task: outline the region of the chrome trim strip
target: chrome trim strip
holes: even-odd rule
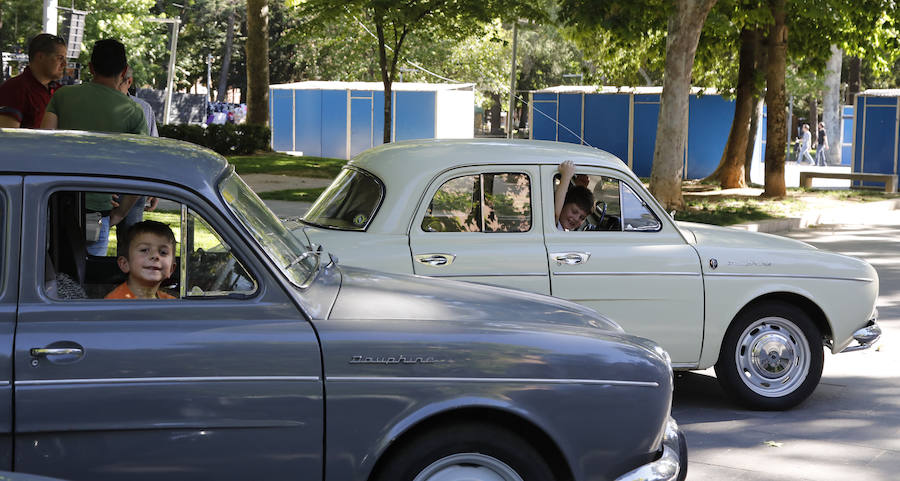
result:
[[[472,273],[474,274],[426,274],[430,277],[534,277],[538,276],[542,277],[546,277],[547,274],[543,272],[534,273],[533,271],[528,273],[502,273],[480,274]]]
[[[11,385],[10,381],[0,381],[0,387],[8,386]]]
[[[602,275],[605,276],[692,276],[690,277],[701,276],[701,272],[553,272],[553,275],[566,276]]]
[[[42,380],[29,380],[15,381],[15,385],[27,386],[36,385],[56,385],[79,384],[114,384],[137,383],[171,383],[194,382],[247,382],[270,381],[302,381],[307,382],[320,381],[320,377],[316,376],[252,376],[212,377],[155,377],[133,378],[108,378],[86,379],[64,379]]]
[[[650,387],[659,387],[658,382],[615,380],[579,379],[520,378],[476,378],[454,377],[416,377],[362,376],[329,376],[324,380],[339,382],[461,382],[484,383],[508,383],[531,384],[576,384],[599,385]]]
[[[673,370],[674,369],[682,369],[691,370],[698,369],[698,364],[696,363],[672,363]]]
[[[706,273],[705,276],[728,277],[751,277],[774,278],[797,278],[806,279],[829,280],[851,281],[864,282],[872,282],[875,280],[871,278],[856,277],[858,278],[848,277],[830,277],[826,276],[804,275],[775,274],[753,273],[720,273]]]

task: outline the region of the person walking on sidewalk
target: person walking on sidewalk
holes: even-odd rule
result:
[[[819,122],[818,126],[817,143],[816,165],[827,166],[826,158],[825,153],[829,148],[826,135],[825,127],[823,122]]]
[[[815,165],[815,161],[812,157],[809,152],[811,145],[811,133],[809,124],[804,123],[802,127],[801,137],[798,140],[800,144],[800,148],[797,162],[799,164],[805,161],[811,165]]]

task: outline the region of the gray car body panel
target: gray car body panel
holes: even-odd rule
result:
[[[618,326],[591,310],[562,300],[500,289],[339,267],[323,255],[317,279],[306,289],[292,285],[260,250],[217,194],[215,185],[230,171],[222,158],[189,144],[133,136],[0,130],[0,184],[6,237],[0,237],[4,267],[0,293],[0,371],[7,368],[14,387],[6,386],[8,413],[14,390],[16,459],[10,468],[70,479],[229,479],[316,479],[365,480],[398,439],[437,418],[493,415],[540,430],[557,446],[576,480],[609,479],[651,460],[660,443],[671,406],[672,371],[651,342],[622,333]],[[163,195],[190,205],[219,231],[259,282],[259,291],[249,299],[108,302],[98,299],[70,302],[48,299],[42,290],[46,203],[51,190],[97,187]],[[30,347],[81,345],[83,357],[31,363]],[[13,326],[16,331],[15,374],[11,366]],[[11,416],[0,415],[0,426],[11,432]]]

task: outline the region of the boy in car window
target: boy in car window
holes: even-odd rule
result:
[[[594,204],[593,195],[589,189],[580,183],[570,187],[570,183],[574,177],[575,165],[571,160],[566,160],[559,165],[560,181],[556,188],[554,201],[556,225],[558,229],[567,231],[576,230],[584,223],[585,219],[592,209]]]
[[[175,237],[168,225],[160,222],[147,220],[134,224],[128,231],[125,247],[125,254],[118,257],[119,268],[128,275],[128,280],[106,295],[105,299],[174,299],[175,297],[164,292],[159,289],[160,284],[174,273],[175,265],[174,261]]]

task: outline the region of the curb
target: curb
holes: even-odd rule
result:
[[[830,224],[851,224],[861,225],[875,224],[883,219],[883,213],[900,209],[900,198],[881,201],[861,203],[843,207],[815,210],[805,213],[800,217],[767,220],[737,224],[728,226],[735,229],[757,232],[770,233],[778,233],[807,228],[811,226]]]

